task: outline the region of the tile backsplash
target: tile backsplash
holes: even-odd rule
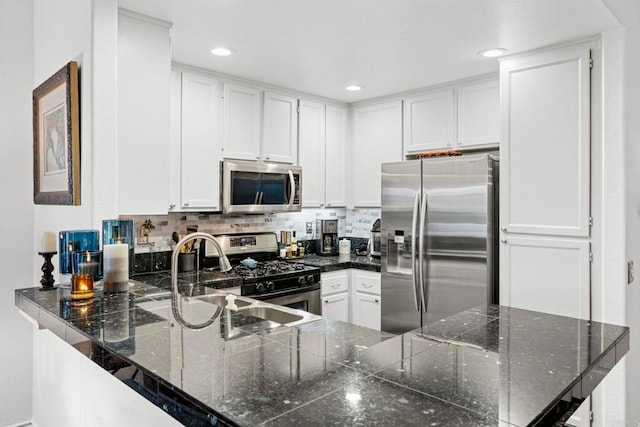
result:
[[[315,219],[338,219],[339,231],[339,237],[368,238],[374,221],[380,217],[380,208],[368,208],[366,209],[304,209],[300,212],[271,214],[247,215],[230,215],[214,213],[170,213],[166,215],[150,216],[123,216],[122,219],[134,219],[134,227],[138,234],[143,221],[150,219],[155,227],[150,233],[148,240],[150,244],[140,246],[136,236],[136,253],[163,251],[171,250],[171,235],[175,231],[181,236],[187,234],[187,228],[197,226],[197,230],[215,234],[271,231],[276,233],[278,237],[281,230],[295,231],[298,240],[309,240],[314,238],[314,233],[306,234],[306,222],[312,222],[315,230]]]

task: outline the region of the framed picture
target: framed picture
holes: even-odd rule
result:
[[[80,128],[78,67],[77,62],[70,62],[33,91],[33,134],[34,164],[34,203],[52,205],[80,205]]]

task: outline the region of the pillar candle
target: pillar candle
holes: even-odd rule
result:
[[[42,252],[57,252],[57,233],[51,232],[44,232],[42,236],[41,249]]]
[[[128,291],[129,256],[128,252],[129,248],[127,244],[106,244],[103,249],[103,280],[106,292],[124,292]]]

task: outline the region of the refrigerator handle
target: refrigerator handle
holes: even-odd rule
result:
[[[420,206],[420,193],[418,192],[415,196],[414,203],[412,220],[411,243],[412,277],[414,288],[414,298],[416,311],[420,311],[419,294],[421,277],[418,276],[416,266],[419,261],[416,256],[416,249],[418,225],[419,216],[418,214]]]
[[[426,191],[422,196],[422,204],[420,212],[419,239],[419,275],[420,281],[419,285],[420,291],[422,308],[426,313],[428,304],[428,294],[429,290],[428,283],[428,269],[425,273],[425,266],[426,264],[424,258],[426,256],[424,251],[425,243],[425,231],[427,219],[428,199]]]

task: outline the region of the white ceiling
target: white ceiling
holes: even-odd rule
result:
[[[476,53],[483,48],[502,47],[516,53],[592,35],[621,25],[601,0],[119,0],[120,7],[172,22],[172,59],[177,62],[346,102],[354,102],[496,71],[499,67],[496,60],[479,57]],[[217,45],[230,46],[238,52],[230,57],[215,57],[209,53]],[[351,83],[359,83],[365,89],[356,93],[346,92],[343,87]]]

